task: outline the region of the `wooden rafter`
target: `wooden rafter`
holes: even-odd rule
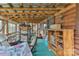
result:
[[[56,16],[66,11],[67,10],[71,9],[76,6],[75,2],[74,4],[69,5],[67,8],[63,9],[57,13],[55,13],[55,17]]]
[[[13,21],[20,22],[26,22],[37,23],[41,22],[41,20],[39,19],[35,20],[31,19],[13,19]],[[43,20],[43,19],[42,18],[42,20]]]
[[[62,8],[58,7],[56,8],[0,8],[0,10],[24,10],[35,11],[33,10],[38,11],[54,11],[63,9],[65,7]]]
[[[15,16],[17,15],[5,16],[5,15],[3,16],[11,19],[14,18],[27,18],[25,19],[29,18],[34,18],[32,19],[37,18],[42,18],[40,17],[46,18],[48,16],[46,15],[32,15],[32,17],[31,16],[21,15]]]
[[[26,15],[30,14],[30,15],[34,14],[47,15],[52,15],[58,11],[42,11],[40,12],[8,12],[10,13],[6,12],[0,12],[1,15],[19,15],[22,14],[20,15],[24,14],[28,14]]]
[[[43,17],[39,18],[13,18],[14,21],[21,22],[26,22],[24,21],[28,22],[37,23],[39,23],[43,20],[47,18],[48,17]]]
[[[25,22],[23,21],[34,23],[39,23],[45,19],[46,17],[47,19],[47,16],[43,16],[42,18],[42,16],[36,17],[32,16],[34,17],[27,17],[23,18],[22,16],[19,18],[15,17],[15,16],[12,18],[11,18],[7,16],[7,17],[4,18],[8,18],[14,20],[12,21],[21,22]]]
[[[23,21],[32,22],[32,23],[39,23],[47,18],[48,18],[49,15],[53,16],[55,13],[59,12],[60,10],[64,10],[65,9],[65,4],[64,5],[59,4],[57,5],[57,4],[52,4],[52,5],[44,5],[45,7],[42,7],[40,6],[40,7],[37,7],[35,8],[35,7],[34,8],[32,4],[29,4],[31,6],[26,8],[26,9],[21,2],[21,6],[18,5],[19,7],[14,7],[13,4],[9,3],[8,4],[10,7],[0,7],[0,10],[5,10],[6,11],[0,12],[0,15],[1,15],[6,18],[12,19],[13,21],[16,21],[16,22],[23,22]],[[11,12],[11,11],[15,11],[15,12]],[[8,10],[9,12],[6,12]],[[18,11],[21,11],[21,12],[18,12]],[[61,5],[60,7],[59,5]],[[51,8],[50,6],[52,6]],[[33,17],[31,17],[32,15]],[[41,4],[40,5],[41,5]],[[43,5],[43,4],[42,5]],[[34,12],[33,12],[34,11]]]

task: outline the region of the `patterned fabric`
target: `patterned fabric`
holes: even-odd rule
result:
[[[8,47],[4,46],[0,46],[0,56],[32,56],[31,51],[27,43],[25,42],[22,43],[14,46],[8,46],[10,47],[6,46]]]

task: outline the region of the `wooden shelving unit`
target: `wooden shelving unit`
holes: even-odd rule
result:
[[[56,52],[56,55],[61,56],[73,56],[74,54],[74,30],[72,29],[65,29],[55,30],[49,29],[48,32],[48,42],[49,46],[48,44],[49,49],[50,49]]]

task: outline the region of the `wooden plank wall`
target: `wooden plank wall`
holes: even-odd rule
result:
[[[74,49],[75,55],[79,55],[79,11],[78,13],[79,9],[79,3],[77,7],[77,4],[75,7],[68,9],[70,10],[64,10],[66,11],[62,13],[57,16],[55,16],[55,23],[58,24],[62,24],[62,28],[67,29],[74,29],[75,31],[74,37],[75,35],[74,42]],[[63,20],[60,20],[62,19],[58,16],[63,15]],[[76,22],[76,20],[77,20],[77,21]]]
[[[58,24],[62,24],[62,28],[70,29],[74,28],[73,29],[75,28],[75,24],[76,12],[76,7],[74,7],[70,9],[65,11],[65,12],[62,13],[56,16],[55,17],[55,23]],[[64,19],[61,18],[62,16],[63,18]]]
[[[74,30],[75,26],[75,22],[76,12],[76,8],[73,8],[69,10],[64,13],[63,24],[63,28],[68,28],[72,29],[73,28]]]
[[[76,4],[76,20],[75,33],[75,42],[74,40],[75,46],[74,45],[75,51],[74,49],[75,52],[76,57],[78,55],[79,57],[79,4]]]

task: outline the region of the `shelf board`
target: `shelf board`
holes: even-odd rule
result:
[[[58,41],[58,43],[62,43],[63,45],[63,42]]]
[[[63,37],[63,35],[62,35],[58,35],[56,36]]]
[[[54,45],[53,43],[52,46],[56,47],[55,43]]]
[[[56,50],[56,46],[52,44],[51,43],[52,47],[50,47],[54,50]]]

